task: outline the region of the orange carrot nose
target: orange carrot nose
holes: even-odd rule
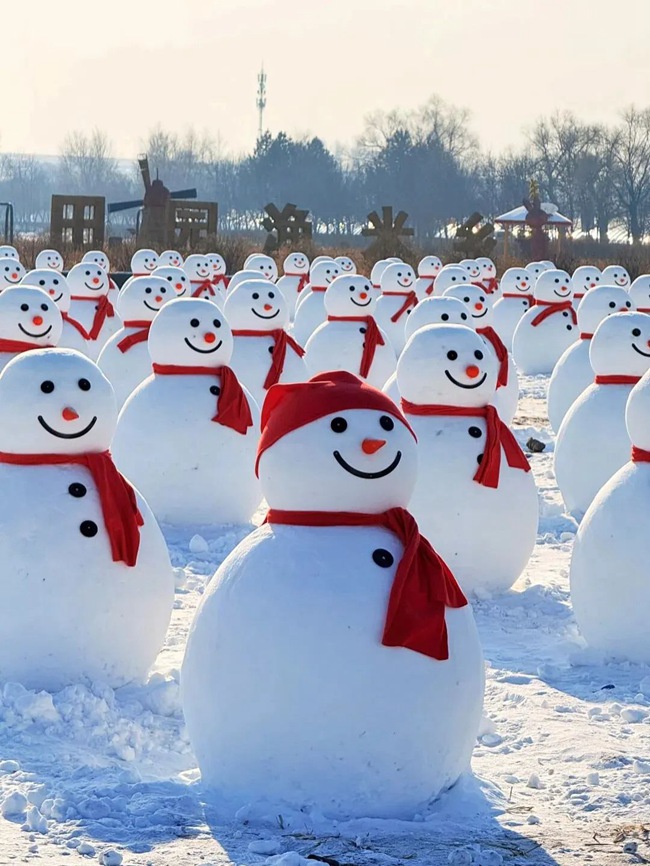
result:
[[[474,306],[475,309],[479,311],[483,309],[483,304],[481,303],[476,303]]]
[[[264,306],[264,310],[267,311],[267,312],[272,310],[273,309],[272,305],[268,304],[265,304]]]
[[[99,284],[100,283],[100,279],[97,277],[96,277],[92,279],[92,283],[95,285]]]
[[[621,312],[629,312],[628,308],[626,307],[620,307],[619,310]]]
[[[362,443],[362,450],[367,454],[374,454],[379,450],[386,444],[386,440],[382,440],[366,438]]]
[[[50,289],[49,291],[49,295],[54,296],[55,292],[53,289]]]
[[[214,343],[216,339],[216,335],[212,332],[208,332],[204,334],[204,341],[209,344]]]
[[[466,368],[465,373],[469,378],[473,379],[479,376],[481,370],[475,365],[471,365]]]
[[[162,299],[163,300],[161,296],[157,296],[155,299],[156,303],[162,303]]]
[[[365,300],[367,297],[367,293],[365,292],[361,292],[359,297],[363,300]]]
[[[181,291],[183,287],[182,283],[176,283],[175,286],[176,290]]]
[[[592,282],[590,285],[590,288],[592,288],[596,287],[596,284]]]
[[[522,287],[527,287],[528,284],[527,281],[522,281],[521,283]]]
[[[11,275],[11,279],[14,280],[18,278],[18,274],[16,273],[12,273]]]
[[[78,413],[73,409],[69,407],[65,407],[62,412],[62,416],[65,421],[73,421],[78,419],[79,417]]]
[[[39,326],[43,324],[43,318],[40,316],[37,316],[33,317],[32,321],[34,325]]]

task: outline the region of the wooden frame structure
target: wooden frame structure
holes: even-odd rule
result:
[[[72,246],[78,248],[102,247],[105,239],[105,221],[106,201],[104,197],[98,196],[83,196],[53,195],[51,201],[50,234],[50,242],[55,247]]]

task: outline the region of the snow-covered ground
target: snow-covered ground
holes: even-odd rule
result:
[[[545,378],[525,378],[516,434],[523,444],[531,434],[547,443],[546,451],[531,458],[540,493],[540,533],[532,561],[512,593],[476,602],[475,610],[488,664],[484,725],[472,762],[477,778],[464,780],[430,809],[410,823],[360,820],[338,825],[311,813],[272,815],[264,822],[243,813],[238,824],[224,826],[202,799],[196,766],[185,732],[179,702],[179,673],[186,636],[196,605],[216,566],[246,533],[244,529],[193,542],[167,534],[178,579],[176,607],[166,644],[147,685],[113,690],[100,685],[70,687],[54,695],[30,692],[16,684],[4,684],[0,703],[0,864],[38,860],[46,863],[161,864],[168,866],[308,866],[319,862],[337,866],[436,866],[449,863],[459,866],[650,863],[650,668],[606,661],[585,649],[573,619],[568,592],[568,566],[576,524],[565,515],[552,472],[553,440],[545,420]]]

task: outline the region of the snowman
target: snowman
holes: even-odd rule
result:
[[[316,329],[305,346],[305,361],[309,372],[313,375],[328,370],[346,370],[359,376],[380,389],[394,372],[396,362],[395,351],[387,335],[376,323],[374,313],[377,304],[376,293],[369,279],[360,275],[342,276],[335,279],[325,293],[324,300],[327,321]]]
[[[500,288],[500,284],[497,278],[497,269],[493,260],[488,257],[477,257],[476,262],[480,269],[480,273],[478,279],[473,282],[490,295],[495,295],[501,298]],[[493,302],[496,303],[497,298],[493,298]]]
[[[546,269],[537,279],[534,289],[534,304],[521,318],[513,334],[512,352],[518,370],[525,375],[550,374],[561,356],[575,340],[577,335],[577,316],[572,304],[572,285],[570,276],[566,271],[555,269]]]
[[[650,592],[648,582],[648,526],[650,512],[650,374],[646,373],[630,393],[626,406],[626,427],[632,444],[631,459],[605,483],[590,505],[576,535],[570,571],[571,602],[580,630],[591,647],[604,654],[646,665],[650,663],[650,633],[647,620]]]
[[[36,287],[45,292],[58,308],[63,319],[61,336],[56,343],[57,347],[74,349],[85,353],[86,342],[84,329],[76,322],[70,318],[69,313],[71,302],[71,292],[65,277],[60,272],[45,268],[43,269],[35,269],[28,273],[20,285]]]
[[[282,292],[288,307],[290,315],[293,316],[295,309],[296,303],[300,294],[309,283],[309,260],[305,254],[299,252],[290,253],[284,260],[283,265],[283,276],[278,279],[277,284],[278,289]]]
[[[411,313],[418,303],[415,287],[417,277],[412,267],[404,263],[390,264],[383,272],[381,278],[381,294],[376,304],[375,316],[379,326],[387,335],[395,351],[399,356],[405,344],[405,325]]]
[[[227,275],[227,264],[223,256],[215,252],[207,254],[207,258],[211,268],[212,280],[213,286],[218,289],[224,297],[229,285],[229,281]]]
[[[50,269],[60,273],[63,271],[64,263],[63,258],[58,251],[51,249],[46,249],[39,252],[35,259],[35,269]]]
[[[626,269],[619,265],[611,265],[603,269],[601,276],[601,284],[606,285],[613,285],[627,289],[629,289],[631,284],[631,279]]]
[[[192,626],[182,670],[182,702],[189,734],[205,785],[227,814],[257,802],[273,810],[306,807],[334,818],[354,816],[410,818],[467,772],[480,721],[484,683],[482,654],[472,612],[448,568],[424,538],[406,508],[417,478],[417,448],[413,432],[396,406],[386,396],[347,372],[330,372],[301,384],[274,386],[265,401],[257,464],[269,511],[265,523],[240,544],[219,569],[205,592]]]
[[[456,298],[464,303],[470,315],[472,326],[484,340],[490,353],[495,357],[499,364],[499,373],[494,403],[502,420],[507,424],[511,423],[518,408],[519,386],[517,370],[510,354],[493,327],[493,311],[490,296],[477,286],[466,284],[456,285],[446,289],[444,296]]]
[[[211,265],[206,255],[192,254],[186,258],[183,265],[183,269],[190,282],[190,291],[192,297],[205,299],[211,301],[221,309],[223,305],[223,296],[219,287],[213,283],[213,274]]]
[[[327,260],[311,266],[309,287],[300,294],[296,309],[293,334],[299,344],[305,346],[312,333],[326,320],[327,316],[324,304],[324,296],[328,287],[340,274],[340,270],[337,264],[332,260]]]
[[[61,314],[56,305],[42,289],[31,286],[17,286],[0,293],[0,371],[18,355],[33,350],[56,346],[61,337],[63,322]]]
[[[110,262],[107,255],[102,250],[94,250],[86,252],[82,259],[83,265],[87,263],[101,267],[107,273],[109,280],[109,288],[108,297],[112,306],[116,305],[120,290],[110,275]],[[77,348],[75,345],[71,348]]]
[[[26,271],[22,264],[16,259],[3,256],[0,260],[0,293],[6,289],[19,284],[25,277]]]
[[[243,524],[249,522],[261,500],[260,488],[254,472],[255,450],[259,427],[259,412],[254,401],[228,366],[233,346],[232,335],[223,315],[213,303],[204,299],[178,298],[166,304],[155,318],[150,331],[148,345],[154,373],[133,392],[122,409],[113,445],[116,464],[143,493],[160,521],[182,527],[221,524]]]
[[[96,363],[113,386],[119,410],[139,384],[151,374],[151,363],[147,345],[151,323],[164,304],[176,297],[174,290],[165,279],[152,275],[148,277],[136,277],[122,290],[117,303],[117,312],[122,322],[122,327],[104,346]]]
[[[452,569],[464,592],[498,592],[510,589],[528,563],[537,538],[538,504],[535,482],[523,452],[493,405],[499,367],[495,357],[487,352],[482,337],[464,325],[431,325],[417,331],[410,339],[397,364],[397,380],[403,412],[416,434],[420,449],[418,477],[410,507],[421,528]]]
[[[457,264],[466,270],[470,281],[473,283],[477,282],[480,278],[481,274],[481,267],[475,259],[463,259]]]
[[[574,270],[572,277],[572,285],[574,290],[573,301],[576,309],[584,296],[587,292],[601,285],[607,285],[601,281],[601,272],[598,267],[586,265],[588,266],[580,266]]]
[[[470,284],[470,278],[466,269],[456,265],[445,265],[439,272],[434,281],[433,295],[442,295],[447,289],[461,285],[466,285]]]
[[[639,312],[650,313],[650,274],[644,274],[637,277],[632,284],[629,290],[630,298]]]
[[[131,271],[133,276],[145,276],[151,273],[159,264],[157,253],[151,249],[140,249],[135,252],[131,260]]]
[[[145,677],[162,645],[174,603],[174,578],[165,542],[148,506],[114,467],[109,449],[117,415],[112,387],[93,362],[79,353],[62,348],[28,352],[9,363],[0,376],[0,484],[5,493],[0,503],[0,562],[1,595],[11,615],[5,617],[0,652],[0,678],[21,683],[28,688],[54,691],[75,683],[100,681],[114,688]]]
[[[191,294],[191,285],[188,277],[182,268],[174,266],[159,266],[152,272],[152,276],[166,280],[169,285],[173,290],[173,297],[189,297]],[[123,290],[128,286],[125,285]]]
[[[224,314],[233,332],[234,348],[230,364],[239,379],[258,403],[262,402],[269,388],[278,382],[292,382],[303,381],[308,378],[307,369],[303,360],[304,350],[286,331],[289,323],[289,311],[283,295],[278,286],[263,279],[258,278],[240,284],[233,292],[229,292],[224,308]]]
[[[621,288],[609,286],[602,286],[594,289],[590,288],[580,304],[577,311],[579,338],[565,351],[556,364],[549,382],[548,393],[548,417],[553,429],[557,432],[567,412],[573,403],[593,381],[594,375],[589,358],[590,342],[597,327],[604,318],[618,312],[629,312],[634,310],[634,306],[627,292]]]
[[[273,258],[264,254],[252,254],[245,260],[244,269],[257,271],[257,277],[261,276],[266,279],[274,283],[278,280],[278,268]]]
[[[422,300],[432,295],[434,290],[434,281],[442,267],[442,261],[436,255],[427,255],[421,259],[417,267],[418,277],[416,282],[415,289],[419,299]]]
[[[529,272],[522,268],[515,267],[507,269],[502,277],[500,285],[500,296],[494,305],[493,312],[494,328],[505,345],[511,352],[514,332],[521,318],[530,307],[533,300],[533,285]]]
[[[375,289],[381,289],[381,277],[384,271],[390,264],[395,263],[390,259],[379,259],[373,266],[371,270],[370,279],[372,284]]]
[[[235,273],[230,279],[228,287],[228,293],[233,292],[237,286],[246,281],[256,279],[254,280],[264,279],[257,270],[244,269]],[[270,285],[276,285],[268,281]]]
[[[342,274],[348,274],[352,275],[357,273],[357,268],[355,262],[350,257],[346,256],[337,256],[335,260],[339,267]]]
[[[625,405],[632,388],[650,367],[650,316],[642,313],[615,313],[605,318],[597,327],[589,349],[590,362],[595,375],[594,381],[574,402],[562,421],[557,438],[554,456],[555,475],[568,511],[580,520],[601,487],[625,464],[629,455],[629,440],[625,424]]]
[[[85,352],[92,360],[96,360],[104,345],[121,328],[121,323],[108,296],[109,292],[109,277],[102,267],[88,263],[79,263],[70,270],[67,276],[72,301],[68,316],[84,336],[85,342]]]
[[[528,263],[525,267],[525,270],[530,274],[534,288],[537,280],[542,273],[553,268],[545,262],[536,261]]]
[[[17,250],[14,246],[8,245],[0,245],[0,258],[11,258],[20,261],[20,256]]]
[[[158,259],[158,267],[167,267],[182,268],[184,262],[183,257],[180,252],[173,250],[165,250],[160,255]]]

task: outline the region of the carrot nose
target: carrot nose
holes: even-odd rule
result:
[[[73,421],[78,419],[79,417],[78,413],[73,409],[69,407],[63,408],[62,415],[63,419],[67,421]]]
[[[478,311],[482,310],[483,308],[483,304],[481,303],[476,303],[474,306],[474,308]]]
[[[11,275],[11,279],[14,280],[18,278],[18,274],[16,273],[12,273]]]
[[[382,440],[366,438],[362,443],[362,450],[367,454],[374,454],[379,450],[386,444],[386,440]]]
[[[99,284],[100,283],[100,279],[97,277],[96,277],[92,279],[92,283],[95,285]]]
[[[162,297],[158,296],[155,299],[156,303],[162,303]]]
[[[267,311],[269,311],[273,309],[272,305],[268,304],[265,304],[264,306],[264,310]]]
[[[527,287],[528,284],[527,281],[522,281],[521,283],[522,287]]]
[[[359,299],[365,300],[367,297],[367,293],[365,292],[361,292],[359,297],[361,298]]]
[[[618,311],[623,312],[629,312],[628,308],[624,307],[622,307],[618,309],[620,310]]]
[[[50,289],[49,291],[49,295],[54,296],[55,292],[53,289]]]
[[[469,378],[473,379],[479,376],[480,370],[478,366],[474,365],[469,365],[471,366],[466,367],[465,373]]]
[[[183,288],[182,283],[176,283],[175,286],[176,290],[180,291]]]
[[[32,320],[33,324],[39,326],[43,324],[43,318],[40,316],[34,316]]]
[[[212,332],[208,332],[204,334],[204,341],[209,344],[214,343],[216,339],[216,335]]]

